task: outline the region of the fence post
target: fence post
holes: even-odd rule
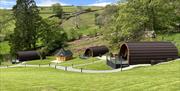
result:
[[[67,71],[67,65],[65,68],[65,71]]]
[[[151,66],[153,66],[155,64],[153,59],[152,61],[151,59]]]
[[[8,64],[7,67],[8,69]]]
[[[49,66],[50,68],[50,63]]]
[[[40,63],[39,66],[40,68]]]
[[[121,59],[123,59],[121,55],[120,59],[121,65],[121,71],[122,73],[123,64],[123,60]]]
[[[81,69],[81,74],[83,71],[82,72],[83,68],[81,68]]]
[[[55,64],[55,68],[56,70],[56,66]]]

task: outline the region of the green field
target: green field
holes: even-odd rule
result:
[[[166,64],[157,65],[149,67],[145,67],[137,68],[132,70],[115,73],[97,74],[91,74],[79,73],[67,72],[50,68],[15,68],[1,69],[0,80],[1,84],[0,87],[0,91],[179,91],[180,89],[180,61],[175,61],[177,62],[173,62]]]

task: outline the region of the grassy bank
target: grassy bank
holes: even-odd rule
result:
[[[97,61],[99,61],[99,59],[94,58],[82,59],[78,57],[73,59],[72,60],[60,63],[59,65],[64,66],[72,66],[72,64],[75,65],[85,64],[90,63]]]
[[[106,66],[106,61],[103,61],[96,63],[83,66],[79,66],[74,68],[81,69],[82,68],[88,70],[112,70],[112,68],[107,65]]]
[[[27,61],[26,64],[33,65],[40,65],[38,64],[42,65],[46,65],[51,64],[51,61],[56,60],[55,56],[48,56],[50,57],[46,57],[46,59],[41,60],[37,60]]]
[[[1,69],[0,80],[1,83],[0,88],[1,91],[179,91],[180,87],[180,61],[175,61],[177,62],[172,62],[167,64],[157,65],[149,67],[144,67],[138,68],[131,70],[117,73],[99,74],[87,74],[79,73],[67,72],[58,70],[51,68],[15,68]]]

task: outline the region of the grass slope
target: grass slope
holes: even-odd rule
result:
[[[78,66],[74,68],[82,69],[81,68],[88,70],[112,70],[112,68],[107,65],[106,66],[106,61],[102,61],[94,64],[91,64],[83,66]]]
[[[16,68],[0,69],[0,80],[1,84],[0,87],[0,91],[179,91],[180,87],[180,61],[175,61],[177,62],[173,62],[166,64],[158,65],[150,67],[144,67],[138,68],[131,70],[117,73],[99,74],[87,74],[79,73],[67,72],[58,70],[51,68]]]
[[[85,64],[90,63],[97,61],[99,61],[99,59],[93,58],[85,59],[81,59],[79,57],[72,59],[72,60],[60,63],[59,65],[64,66],[72,66],[72,64],[75,65]]]
[[[50,62],[57,59],[53,56],[50,56],[48,57],[47,58],[43,60],[39,60],[27,61],[26,64],[33,65],[37,65],[41,64],[42,65],[47,65],[52,63]]]
[[[71,42],[68,43],[69,46],[66,48],[69,49],[73,52],[75,56],[82,55],[85,51],[86,48],[93,46],[97,46],[104,45],[108,46],[108,42],[105,40],[104,40],[102,36],[98,36],[100,37],[97,37],[85,39],[78,40]]]

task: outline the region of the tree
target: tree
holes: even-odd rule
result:
[[[95,14],[95,21],[96,25],[100,26],[98,27],[103,27],[107,26],[107,24],[111,22],[113,17],[115,14],[116,12],[117,14],[118,8],[116,5],[107,5],[102,13],[103,14],[97,15],[99,14]]]
[[[57,15],[59,19],[61,19],[63,14],[63,9],[61,5],[62,4],[57,3],[55,4],[53,4],[52,7],[53,11],[55,14],[56,15]]]
[[[10,14],[7,10],[4,10],[0,9],[0,44],[3,40],[4,42],[4,39],[6,35],[5,32],[6,34],[6,30],[9,25],[10,27],[10,23],[9,23],[12,19],[11,15]],[[1,44],[0,46],[0,64],[1,66],[1,62],[3,61],[2,49],[3,51]]]
[[[48,20],[47,19],[43,20],[43,22],[40,27],[41,31],[39,34],[39,38],[42,43],[42,46],[44,46],[43,51],[47,54],[48,54],[55,51],[58,47],[59,48],[63,47],[67,39],[67,35],[61,26],[58,25],[58,23],[52,20]]]
[[[175,13],[176,8],[174,7],[175,1],[171,0],[127,0],[127,2],[125,3],[121,3],[117,6],[119,7],[117,14],[112,17],[114,17],[110,25],[111,25],[109,32],[111,33],[105,33],[109,36],[113,36],[112,38],[108,37],[112,41],[116,43],[120,42],[121,41],[138,41],[142,39],[144,35],[144,31],[154,31],[157,33],[163,33],[172,31],[174,26],[173,25],[175,22],[175,18],[177,17]]]
[[[11,53],[14,54],[18,51],[23,50],[31,50],[36,48],[36,43],[38,39],[39,26],[41,23],[41,17],[39,15],[39,11],[34,0],[19,0],[15,1],[17,2],[15,6],[13,8],[13,14],[15,18],[15,26],[14,33],[10,35],[10,39]]]

